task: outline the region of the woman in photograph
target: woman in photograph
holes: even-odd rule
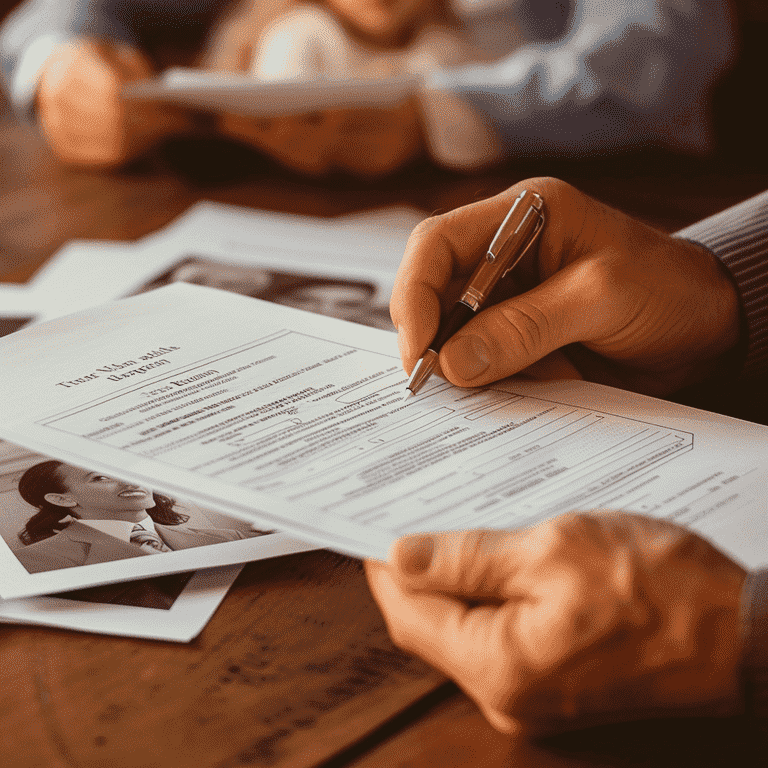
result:
[[[38,509],[18,536],[26,546],[16,551],[16,556],[29,573],[33,573],[104,562],[225,542],[261,535],[257,530],[247,533],[235,530],[211,528],[195,528],[186,526],[190,516],[177,511],[175,500],[153,492],[140,486],[53,460],[49,460],[30,467],[19,480],[18,489],[21,496],[27,503]]]

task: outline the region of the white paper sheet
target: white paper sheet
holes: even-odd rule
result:
[[[200,202],[170,224],[137,242],[73,241],[60,250],[33,278],[26,292],[34,301],[40,320],[51,319],[128,295],[192,258],[251,271],[251,282],[259,282],[258,270],[293,274],[298,276],[366,283],[376,288],[370,303],[386,312],[395,275],[410,232],[424,216],[411,208],[386,208],[333,219],[270,213],[210,202]]]
[[[540,384],[515,380],[481,390],[459,390],[436,379],[421,395],[403,403],[404,380],[393,334],[205,288],[176,285],[15,334],[1,341],[0,396],[7,405],[6,436],[30,447],[125,476],[192,499],[351,554],[383,557],[395,537],[408,532],[482,526],[506,528],[525,525],[565,510],[608,507],[668,517],[708,533],[733,555],[751,566],[768,552],[768,526],[763,522],[768,480],[768,428],[584,382]],[[747,541],[742,533],[744,519],[754,524]]]
[[[417,75],[408,74],[384,78],[289,80],[262,81],[245,74],[216,72],[179,68],[175,68],[167,71],[159,78],[131,83],[124,88],[123,94],[127,99],[164,101],[195,108],[258,117],[307,113],[325,109],[379,107],[395,106],[416,93],[422,85],[422,79]]]
[[[6,283],[0,285],[0,337],[14,332],[28,323],[37,321],[44,313],[45,302],[39,295],[24,285]]]
[[[28,286],[29,292],[35,296],[40,308],[38,320],[43,321],[118,298],[126,293],[124,288],[134,285],[133,271],[142,267],[145,254],[139,244],[107,241],[72,241],[60,249],[33,277]]]
[[[197,571],[168,609],[164,609],[105,603],[84,602],[63,597],[47,596],[0,600],[0,623],[41,625],[104,634],[182,642],[189,642],[200,633],[222,601],[241,570],[242,565]]]

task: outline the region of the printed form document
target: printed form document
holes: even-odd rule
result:
[[[0,400],[3,404],[1,437],[66,461],[157,488],[352,555],[384,558],[393,539],[407,533],[484,527],[519,528],[568,510],[617,509],[663,517],[694,528],[748,566],[768,560],[768,428],[585,382],[538,383],[513,379],[482,389],[459,389],[436,377],[418,396],[403,400],[406,377],[391,333],[203,287],[178,284],[25,329],[0,340]]]

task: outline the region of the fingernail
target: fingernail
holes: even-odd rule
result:
[[[400,569],[404,572],[411,575],[418,575],[424,573],[429,567],[432,560],[434,549],[434,541],[432,537],[428,536],[411,536],[400,541],[398,557],[399,565]]]
[[[448,356],[451,369],[461,378],[468,381],[475,379],[487,370],[490,364],[490,354],[487,346],[482,338],[473,334],[466,334],[450,340],[444,349]]]

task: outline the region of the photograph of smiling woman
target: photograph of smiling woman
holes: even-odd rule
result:
[[[46,494],[67,494],[67,489],[58,472],[64,463],[54,460],[48,460],[29,468],[19,480],[18,489],[21,496],[27,503],[40,510],[26,524],[25,528],[18,534],[20,540],[26,545],[35,543],[60,532],[65,524],[63,520],[70,516],[80,517],[72,508],[58,505],[46,500]],[[152,492],[153,506],[146,509],[148,516],[156,523],[167,525],[177,525],[188,521],[190,516],[178,512],[173,509],[176,504],[175,499]]]
[[[53,493],[62,494],[68,492],[57,471],[64,462],[51,460],[42,462],[28,469],[19,479],[19,494],[23,500],[40,510],[37,514],[32,516],[19,534],[19,539],[25,544],[33,544],[60,532],[63,526],[63,520],[69,516],[78,517],[70,507],[63,507],[46,500],[46,494]],[[168,496],[163,496],[158,493],[152,493],[152,499],[155,505],[145,510],[154,522],[166,525],[179,525],[188,521],[190,516],[174,511],[176,501]]]
[[[25,546],[15,551],[15,556],[30,574],[126,559],[239,540],[262,535],[262,531],[243,531],[232,529],[187,526],[191,516],[175,510],[176,501],[141,486],[69,465],[61,461],[47,460],[29,467],[19,479],[18,491],[23,500],[38,510],[17,535]]]

